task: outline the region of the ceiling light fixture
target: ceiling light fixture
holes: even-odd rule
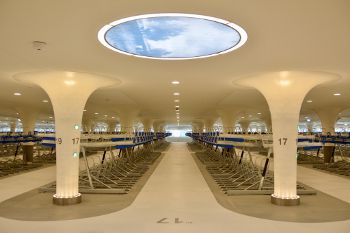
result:
[[[175,96],[179,96],[181,94],[177,92],[176,92],[172,94]]]
[[[314,101],[310,100],[305,101],[308,103],[312,103]]]
[[[21,96],[22,94],[18,92],[15,92],[14,95],[17,96]]]
[[[178,81],[173,81],[171,82],[173,85],[177,85],[181,83]]]
[[[336,96],[340,96],[342,94],[340,93],[335,93],[332,95]]]
[[[42,100],[42,102],[46,103],[50,102],[47,100]]]
[[[72,86],[76,84],[77,83],[73,80],[65,80],[64,83],[65,84],[69,86]]]

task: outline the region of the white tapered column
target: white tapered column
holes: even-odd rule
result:
[[[80,133],[83,111],[86,102],[91,93],[97,89],[104,86],[112,85],[115,81],[104,77],[82,73],[54,71],[56,72],[44,72],[28,73],[16,76],[19,79],[29,81],[38,85],[45,90],[49,97],[53,106],[55,118],[56,142],[56,193],[53,199],[54,204],[62,205],[75,204],[81,202],[81,196],[78,190],[79,168]]]
[[[239,123],[241,127],[242,131],[242,132],[247,133],[249,128],[250,122],[248,121],[240,121],[240,123]]]
[[[217,110],[217,112],[220,116],[222,122],[223,128],[223,133],[234,132],[235,126],[236,121],[238,116],[239,111],[237,110],[233,110],[228,108],[230,107],[226,107],[229,109],[223,109]]]
[[[206,132],[210,132],[213,131],[214,119],[210,118],[208,118],[204,120],[204,127]]]
[[[142,118],[141,121],[143,125],[144,131],[145,132],[150,132],[152,128],[153,120],[150,118]]]
[[[122,109],[121,109],[119,114],[121,129],[122,132],[131,133],[135,132],[134,131],[134,120],[135,120],[138,113],[138,110],[130,108],[124,108]]]
[[[25,134],[34,133],[35,126],[37,118],[37,112],[32,112],[28,110],[24,112],[21,112],[20,114],[20,118],[22,123],[23,129],[23,133]]]
[[[307,131],[310,133],[314,132],[313,131],[313,124],[311,122],[307,122],[309,123],[306,123]]]
[[[161,129],[164,124],[164,122],[162,121],[153,121],[153,128],[154,132],[162,132]]]
[[[107,132],[115,132],[116,126],[117,121],[113,119],[114,120],[111,120],[107,121],[107,127],[108,125]]]
[[[10,127],[10,132],[13,133],[14,133],[16,129],[17,123],[18,122],[14,121],[9,123]]]
[[[323,109],[319,109],[315,110],[321,122],[322,128],[322,133],[325,134],[329,133],[334,134],[335,132],[335,125],[341,111],[341,108],[339,107],[330,107]]]
[[[335,76],[323,73],[307,72],[289,72],[286,71],[282,72],[270,73],[238,80],[238,83],[258,89],[263,94],[267,101],[270,109],[273,129],[274,168],[274,193],[271,197],[272,204],[283,205],[298,205],[300,201],[296,188],[297,166],[296,156],[297,154],[297,128],[299,120],[299,115],[302,102],[305,96],[311,89],[317,85],[335,78]]]

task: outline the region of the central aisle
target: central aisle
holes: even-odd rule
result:
[[[254,218],[232,212],[221,207],[216,201],[195,163],[185,143],[171,143],[170,148],[132,205],[124,210],[110,214],[96,217],[76,220],[45,222],[30,222],[18,221],[0,218],[0,231],[5,233],[32,232],[47,232],[54,233],[67,231],[77,233],[110,233],[115,232],[124,233],[159,233],[176,232],[189,233],[198,232],[207,233],[218,232],[223,233],[242,232],[267,232],[271,233],[290,232],[306,232],[329,233],[348,232],[350,225],[350,221],[317,224],[280,222]],[[288,207],[282,207],[288,211]]]

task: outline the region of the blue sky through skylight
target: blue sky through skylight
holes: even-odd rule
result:
[[[189,58],[206,56],[222,52],[230,49],[239,43],[241,38],[239,33],[233,28],[222,23],[206,19],[183,16],[156,16],[158,17],[140,18],[124,22],[110,28],[105,35],[105,39],[108,44],[118,50],[132,54],[148,57],[161,58]]]

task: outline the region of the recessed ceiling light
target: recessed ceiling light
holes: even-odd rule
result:
[[[174,102],[180,102],[180,100],[176,99],[175,98]]]
[[[179,110],[180,109],[176,109],[177,113]]]
[[[332,95],[336,96],[340,96],[342,94],[340,93],[335,93]]]
[[[93,114],[97,115],[100,114],[96,112]]]
[[[181,106],[177,105],[174,107],[178,108]]]
[[[84,109],[83,112],[87,111],[88,110]]]
[[[17,115],[19,115],[18,111],[16,114]]]
[[[109,115],[104,115],[104,117],[107,117]]]
[[[110,118],[114,119],[116,117],[113,116]]]
[[[51,116],[48,118],[52,119],[54,117]]]
[[[171,82],[173,85],[177,85],[181,83],[178,81],[173,81]]]
[[[289,86],[291,82],[291,81],[287,79],[283,79],[279,81],[279,84],[282,86]]]
[[[172,94],[175,96],[179,96],[181,94],[177,92],[176,92]]]
[[[75,85],[77,83],[73,80],[65,80],[64,83],[65,84],[69,86]]]
[[[305,101],[308,103],[312,103],[314,101],[310,100]]]
[[[46,103],[50,102],[47,100],[42,100],[42,102]]]
[[[256,114],[261,115],[261,113],[259,112]]]
[[[312,120],[308,119],[306,120],[309,122]]]
[[[243,116],[240,118],[244,119],[246,117]]]
[[[15,92],[14,95],[17,96],[21,96],[22,94],[18,92]]]

